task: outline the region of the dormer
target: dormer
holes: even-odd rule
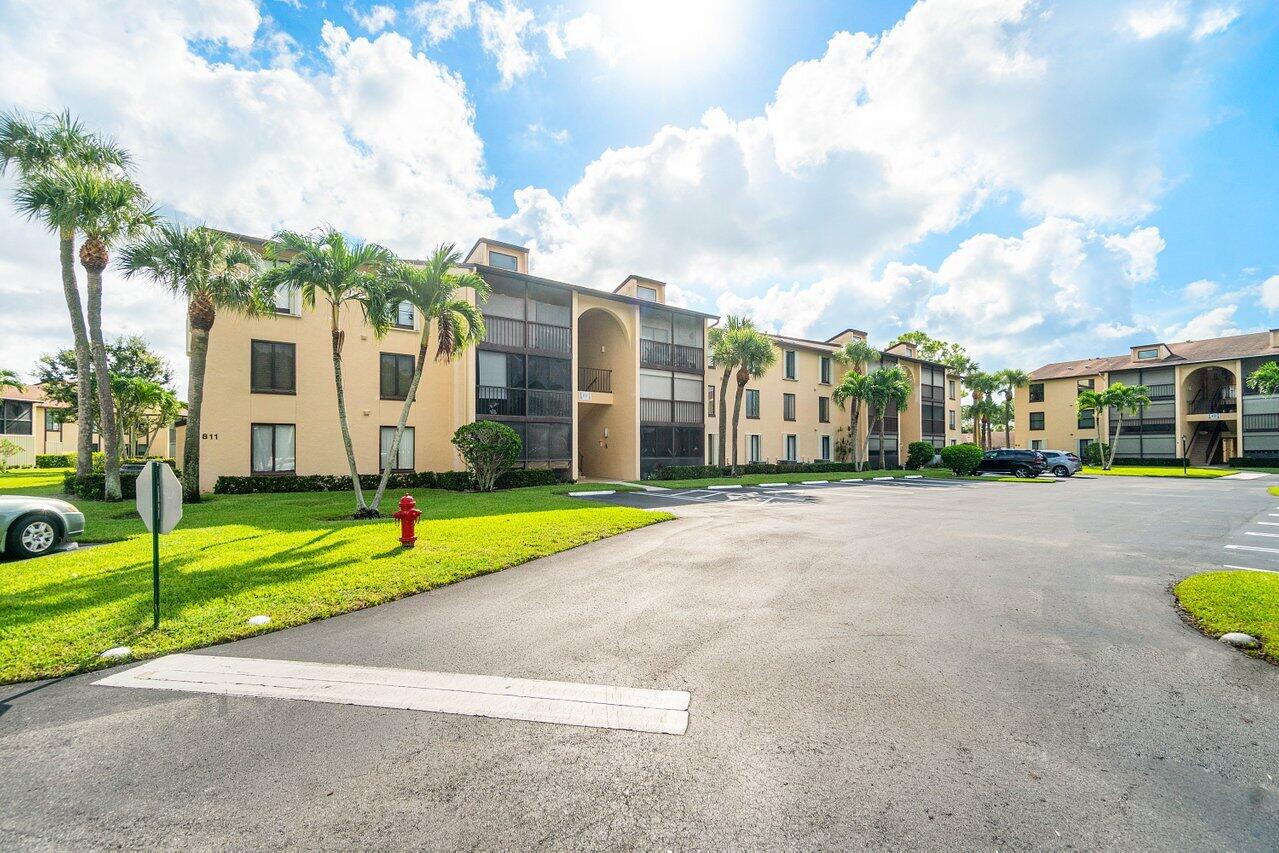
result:
[[[842,346],[854,339],[859,339],[864,342],[867,340],[867,332],[851,328],[848,328],[825,340],[826,342],[837,346]]]
[[[617,294],[659,304],[665,304],[665,293],[666,283],[636,275],[630,275],[613,292]]]
[[[1273,348],[1279,348],[1279,329],[1271,329],[1269,333],[1270,337],[1270,346]]]
[[[529,273],[528,250],[529,249],[489,238],[480,238],[475,244],[466,257],[466,262],[525,274]]]
[[[886,349],[886,352],[897,355],[913,359],[917,357],[917,346],[913,342],[901,341]]]
[[[1142,345],[1131,347],[1131,359],[1135,362],[1153,362],[1168,358],[1171,354],[1166,344],[1159,343]]]

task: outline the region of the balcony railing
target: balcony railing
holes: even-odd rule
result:
[[[578,391],[602,393],[611,393],[611,370],[586,367],[578,367]]]
[[[1124,436],[1163,434],[1175,434],[1175,418],[1170,417],[1150,418],[1140,418],[1125,416],[1122,427]],[[1112,414],[1109,424],[1109,432],[1112,437],[1116,434],[1118,423],[1117,417]]]
[[[1233,413],[1237,411],[1237,402],[1233,397],[1225,398],[1215,396],[1193,401],[1189,408],[1189,414],[1210,414]]]
[[[703,404],[699,402],[672,400],[665,400],[650,398],[640,398],[640,418],[641,422],[662,423],[700,424],[703,420]]]
[[[1172,383],[1147,385],[1148,395],[1152,401],[1163,401],[1175,399],[1175,385]]]
[[[703,368],[703,350],[700,348],[647,339],[641,339],[640,343],[642,367],[667,368],[684,371],[701,372]]]
[[[477,401],[476,414],[481,416],[534,417],[566,418],[571,416],[571,396],[568,392],[488,386],[477,386]]]
[[[528,409],[528,415],[532,417],[571,417],[571,395],[567,392],[530,389],[527,391]]]
[[[562,353],[571,353],[571,328],[496,316],[485,315],[485,343],[517,349],[534,349]]]
[[[1261,413],[1259,414],[1244,414],[1243,419],[1243,431],[1248,432],[1279,432],[1279,413]]]

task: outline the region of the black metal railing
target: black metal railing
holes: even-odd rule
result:
[[[1148,385],[1147,387],[1148,395],[1152,401],[1164,401],[1174,399],[1175,395],[1175,384],[1172,383]]]
[[[1259,414],[1244,414],[1243,419],[1243,431],[1248,432],[1279,432],[1279,413],[1261,413]]]
[[[527,394],[528,409],[527,414],[531,417],[571,417],[571,396],[568,392],[533,389],[528,389]]]
[[[654,340],[640,339],[641,366],[659,368],[670,368],[678,370],[699,372],[704,368],[703,349],[694,347]]]
[[[525,389],[477,385],[477,404],[476,411],[477,415],[501,416],[525,416]]]
[[[534,349],[553,352],[566,353],[571,352],[571,329],[566,327],[496,316],[485,315],[485,343],[517,349]]]
[[[640,418],[641,422],[662,423],[698,424],[703,423],[703,404],[699,402],[648,398],[640,398]]]
[[[1175,418],[1171,417],[1147,418],[1125,417],[1122,426],[1124,436],[1143,434],[1175,434]],[[1109,424],[1109,433],[1113,438],[1119,426],[1118,418],[1112,414]]]
[[[1215,395],[1194,401],[1189,408],[1189,414],[1216,414],[1233,413],[1237,411],[1237,403],[1233,396],[1225,397]]]
[[[588,392],[611,393],[611,370],[605,369],[585,367],[578,367],[578,390]]]

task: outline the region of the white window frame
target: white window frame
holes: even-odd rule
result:
[[[762,438],[760,434],[748,434],[747,439],[747,450],[748,462],[753,463],[757,463],[762,462]]]
[[[797,434],[783,434],[783,444],[782,455],[783,461],[794,462],[799,461],[799,443]],[[794,455],[790,453],[792,442],[794,447]]]
[[[791,380],[798,380],[798,358],[797,351],[793,350],[784,350],[783,366],[784,368],[784,379]]]
[[[821,456],[820,461],[826,462],[831,461],[832,453],[832,447],[831,436],[827,434],[822,434],[819,439],[819,452]]]

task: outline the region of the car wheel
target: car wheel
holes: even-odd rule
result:
[[[1057,465],[1052,470],[1053,475],[1060,478],[1068,477],[1070,475],[1070,471],[1063,465]]]
[[[1035,476],[1033,472],[1030,468],[1023,466],[1019,466],[1014,469],[1015,476],[1022,478],[1032,478]]]
[[[29,558],[43,555],[54,549],[62,539],[60,525],[53,517],[45,515],[29,515],[21,518],[10,527],[7,539],[7,553],[18,558]]]

